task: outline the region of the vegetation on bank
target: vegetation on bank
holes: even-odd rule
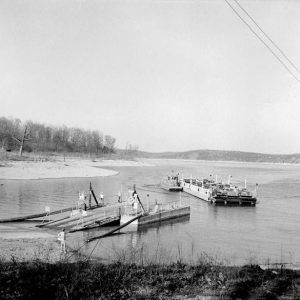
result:
[[[9,262],[0,262],[0,299],[7,299],[170,299],[195,298],[199,296],[214,296],[219,299],[300,299],[300,272],[286,269],[275,269],[262,270],[258,265],[248,265],[241,267],[229,267],[212,264],[208,262],[202,262],[195,265],[184,264],[180,262],[169,265],[150,264],[145,266],[118,262],[109,264],[103,264],[98,262],[86,261],[70,262],[62,261],[55,263],[48,263],[37,260],[29,262],[20,262],[13,260]]]
[[[90,155],[101,156],[113,154],[115,158],[127,159],[142,158],[184,159],[219,161],[259,162],[280,163],[300,163],[300,153],[290,154],[269,154],[239,151],[207,150],[197,150],[181,152],[169,152],[153,153],[138,150],[138,146],[127,143],[124,149],[116,149],[116,139],[109,135],[105,135],[101,132],[96,130],[86,130],[79,128],[71,128],[64,126],[59,127],[49,126],[31,121],[23,122],[18,119],[0,117],[0,149],[3,152],[19,152],[20,157],[25,150],[25,152],[44,153],[44,154],[53,153],[66,155],[71,154]]]
[[[0,148],[4,151],[19,151],[20,155],[22,155],[23,150],[27,152],[52,152],[63,153],[67,152],[72,153],[81,153],[100,154],[113,153],[115,149],[115,138],[109,135],[104,135],[100,131],[92,130],[86,130],[79,128],[71,128],[64,126],[61,127],[49,126],[42,124],[29,121],[27,122],[21,122],[21,120],[2,117],[0,119]]]

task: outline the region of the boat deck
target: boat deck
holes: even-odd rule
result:
[[[212,180],[205,179],[201,180],[193,179],[184,179],[180,182],[183,188],[183,191],[200,199],[210,203],[214,205],[249,206],[255,206],[257,201],[257,200],[253,193],[249,192],[246,188],[241,188],[230,183],[226,184],[219,183]]]

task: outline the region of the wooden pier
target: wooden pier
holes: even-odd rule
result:
[[[88,210],[76,209],[68,213],[61,215],[56,219],[48,222],[43,222],[35,226],[39,227],[45,227],[53,229],[60,229],[65,228],[69,232],[73,232],[80,231],[102,226],[119,224],[120,218],[120,213],[121,207],[125,204],[120,203],[116,204],[108,205],[91,209],[93,210]]]

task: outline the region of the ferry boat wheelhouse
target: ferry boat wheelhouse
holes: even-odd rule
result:
[[[166,190],[172,192],[178,192],[183,190],[183,189],[180,183],[179,174],[175,175],[170,175],[163,179],[161,183],[161,188],[162,188]]]

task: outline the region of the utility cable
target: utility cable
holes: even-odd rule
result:
[[[85,240],[82,245],[75,250],[72,250],[71,256],[70,254],[66,259],[67,260],[68,260],[73,256],[78,253],[79,253],[79,250],[85,246],[87,244]]]
[[[66,258],[67,260],[71,258],[73,256],[78,253],[80,249],[81,249],[86,245],[89,243],[86,241],[84,241],[83,244],[76,249],[72,251],[71,255],[70,255]],[[98,239],[98,240],[96,244],[92,250],[89,255],[86,256],[89,260],[91,256],[98,244],[101,239]]]
[[[282,65],[294,78],[300,85],[300,81],[292,72],[286,65],[283,61],[271,48],[253,29],[243,18],[237,11],[229,2],[228,0],[224,0],[228,5],[240,19],[250,30],[268,49],[273,55]]]
[[[101,240],[102,239],[98,239],[98,240],[94,247],[90,253],[88,257],[89,260],[91,256],[98,245],[98,244]]]
[[[294,68],[298,73],[300,73],[299,69],[297,67],[287,56],[276,44],[270,37],[258,24],[253,18],[241,5],[237,0],[234,0],[237,4],[242,10],[252,21],[263,34],[273,45],[282,55]]]

